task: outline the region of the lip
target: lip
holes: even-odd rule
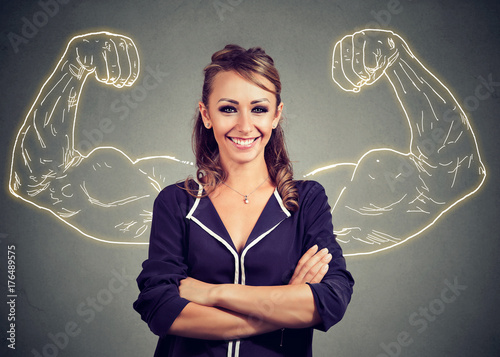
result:
[[[254,147],[261,137],[261,136],[257,137],[249,138],[231,137],[227,137],[227,138],[231,143],[232,145],[241,150],[246,150],[250,149]]]

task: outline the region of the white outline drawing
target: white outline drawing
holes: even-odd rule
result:
[[[314,170],[305,176],[313,176],[324,185],[330,198],[339,240],[346,256],[373,254],[398,246],[425,231],[453,207],[479,190],[485,179],[486,173],[469,120],[452,94],[413,54],[404,40],[391,31],[368,29],[344,37],[336,43],[333,53],[332,80],[344,91],[356,93],[384,77],[390,82],[410,128],[409,152],[405,153],[389,148],[370,149],[355,163],[339,163]],[[131,86],[139,76],[140,62],[135,43],[128,37],[107,32],[94,32],[73,37],[54,70],[42,86],[17,135],[12,154],[9,189],[13,195],[52,214],[85,236],[103,242],[117,244],[148,244],[147,234],[151,220],[152,201],[162,187],[191,173],[193,164],[168,156],[152,156],[134,160],[116,147],[98,147],[86,154],[75,149],[75,126],[80,95],[87,78],[93,73],[98,81],[119,88]]]
[[[449,89],[416,58],[405,41],[401,37],[389,30],[367,29],[343,37],[334,47],[332,63],[332,77],[335,83],[346,92],[358,93],[364,86],[371,86],[381,78],[386,78],[392,86],[410,129],[409,151],[405,154],[390,148],[369,149],[356,163],[341,163],[320,168],[308,173],[305,177],[328,174],[330,170],[342,168],[350,175],[347,179],[333,180],[332,175],[325,177],[315,177],[327,188],[333,184],[341,187],[330,190],[338,193],[332,206],[333,220],[341,228],[335,232],[347,256],[364,255],[380,252],[405,243],[429,228],[453,207],[479,190],[486,177],[486,170],[480,156],[476,138],[466,115]],[[338,182],[346,181],[345,185]]]

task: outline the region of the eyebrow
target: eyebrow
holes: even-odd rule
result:
[[[222,98],[216,103],[222,102],[220,101],[224,101],[238,105],[239,103],[239,102],[235,100],[227,98]],[[266,98],[260,98],[262,99],[258,99],[254,100],[250,103],[251,105],[259,103],[266,101],[268,102],[270,101]]]

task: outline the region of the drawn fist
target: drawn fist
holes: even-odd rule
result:
[[[346,36],[336,43],[333,53],[332,68],[332,77],[336,84],[346,91],[359,92],[361,87],[375,83],[395,61],[399,58],[401,49],[410,52],[407,45],[401,37],[391,31],[385,30],[379,30],[365,29]]]
[[[128,37],[108,32],[99,32],[81,35],[74,37],[68,45],[65,58],[68,62],[70,73],[80,80],[93,72],[97,80],[103,83],[112,85],[119,88],[126,86],[131,86],[137,78],[140,70],[139,55],[136,47],[133,41]]]

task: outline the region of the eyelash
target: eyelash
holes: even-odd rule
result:
[[[267,113],[268,111],[269,110],[265,107],[259,107],[261,106],[253,108],[253,110],[258,110],[257,114],[258,113]]]
[[[235,107],[233,106],[224,106],[219,108],[219,111],[223,113],[236,113],[237,111]],[[268,112],[268,109],[265,107],[259,106],[252,108],[252,112],[259,114]]]
[[[224,106],[219,108],[219,111],[223,113],[235,113],[236,111],[235,107],[231,106]]]

